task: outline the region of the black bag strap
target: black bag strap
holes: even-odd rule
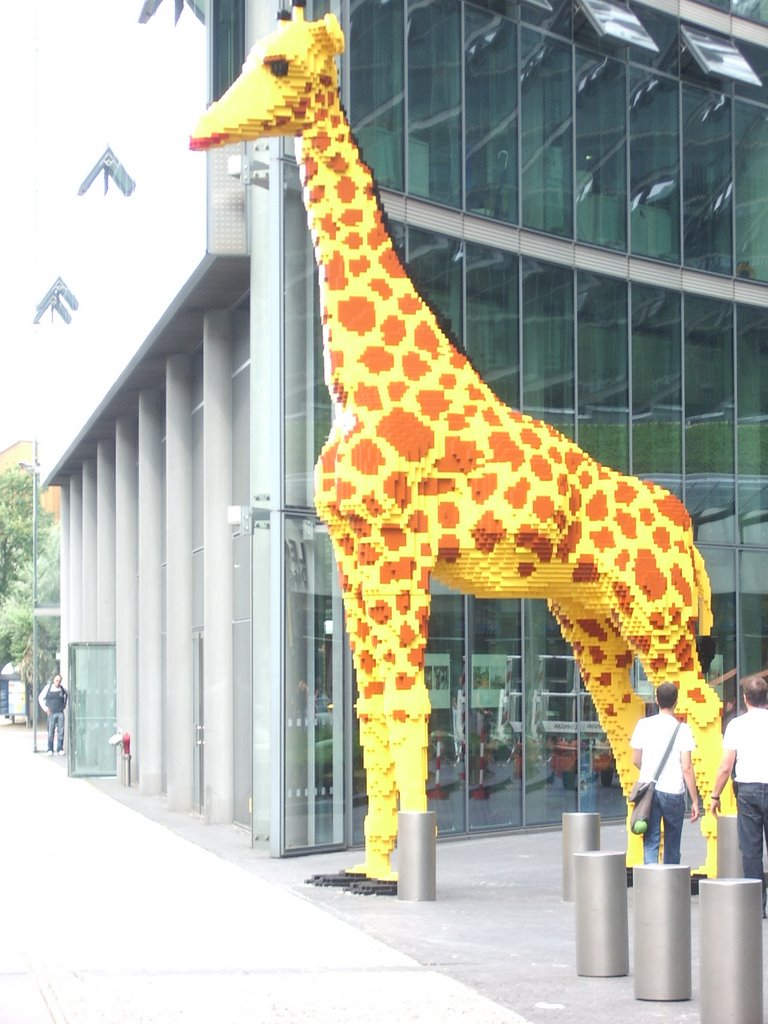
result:
[[[663,756],[653,777],[653,782],[656,783],[670,754],[678,732],[682,723],[678,721],[670,739],[669,743]]]

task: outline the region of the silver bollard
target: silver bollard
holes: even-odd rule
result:
[[[700,938],[701,944],[700,967],[700,1024],[763,1024],[761,882],[754,879],[719,879],[700,881]]]
[[[602,852],[597,851],[574,854],[575,876],[576,957],[577,974],[581,976],[606,977],[626,975],[629,971],[628,926],[626,860],[624,852]]]
[[[436,897],[436,814],[432,812],[402,812],[398,812],[398,878],[397,893],[398,899],[413,901],[434,901]]]
[[[727,878],[736,879],[743,878],[743,866],[737,831],[737,819],[735,815],[721,815],[717,819],[717,875],[719,879]]]
[[[563,813],[562,818],[562,901],[572,902],[574,898],[574,871],[573,854],[600,850],[600,814],[591,812],[579,812],[575,813]]]
[[[651,864],[633,867],[634,916],[634,994],[636,999],[665,1001],[690,999],[692,994],[690,870],[688,866]]]

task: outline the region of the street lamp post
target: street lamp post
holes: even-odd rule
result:
[[[20,467],[31,473],[33,490],[32,523],[32,559],[33,563],[32,590],[32,707],[33,752],[37,753],[38,699],[38,625],[37,618],[38,596],[38,484],[39,468],[37,439],[33,443],[33,462],[19,462]]]

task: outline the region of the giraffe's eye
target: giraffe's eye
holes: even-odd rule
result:
[[[279,58],[265,61],[267,67],[273,76],[278,77],[283,77],[287,76],[289,68],[289,64],[287,60]]]

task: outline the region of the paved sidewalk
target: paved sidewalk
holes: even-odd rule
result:
[[[592,979],[575,975],[574,906],[561,900],[561,839],[559,831],[443,842],[438,845],[438,899],[433,903],[409,903],[384,896],[361,896],[305,884],[311,874],[338,871],[354,863],[355,852],[275,860],[250,847],[248,836],[232,826],[207,826],[194,816],[169,812],[160,798],[143,797],[113,780],[84,781],[67,778],[64,759],[33,755],[29,730],[0,723],[0,846],[5,884],[0,907],[0,1024],[152,1024],[166,1022],[233,1024],[442,1022],[593,1024],[698,1021],[698,897],[692,900],[694,999],[671,1003],[635,1001],[632,978]],[[685,825],[683,858],[698,866],[704,853],[696,826]],[[624,849],[624,827],[603,826],[602,849]],[[629,890],[631,948],[633,890]]]

